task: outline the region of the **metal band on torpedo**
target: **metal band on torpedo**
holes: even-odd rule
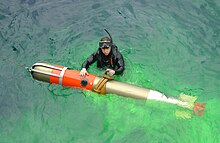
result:
[[[62,69],[63,68],[55,67],[55,66],[44,63],[34,63],[36,64],[32,65],[32,68],[36,66],[41,66],[53,69],[56,69],[61,71]]]
[[[60,75],[59,80],[59,84],[62,85],[63,76],[67,68],[68,67],[64,67],[61,72]]]

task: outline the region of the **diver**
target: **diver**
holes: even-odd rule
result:
[[[122,55],[119,51],[116,45],[113,43],[112,38],[108,31],[105,29],[104,29],[107,33],[109,36],[110,37],[106,36],[104,37],[99,41],[99,47],[97,51],[90,55],[82,65],[82,70],[81,68],[80,75],[83,76],[88,75],[87,68],[88,70],[89,66],[95,62],[97,62],[97,68],[99,68],[101,70],[105,70],[105,74],[106,73],[111,76],[114,75],[118,75],[122,74],[125,68],[124,60]]]

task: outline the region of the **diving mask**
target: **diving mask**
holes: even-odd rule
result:
[[[99,47],[103,49],[109,49],[107,48],[111,47],[112,43],[111,41],[99,41]]]

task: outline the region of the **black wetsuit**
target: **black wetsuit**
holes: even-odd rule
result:
[[[82,64],[82,68],[84,68],[88,69],[90,65],[97,61],[97,67],[101,69],[108,69],[106,68],[113,69],[115,71],[115,75],[118,75],[123,73],[124,69],[124,62],[123,57],[115,45],[112,45],[111,50],[111,51],[108,56],[105,56],[102,52],[100,48],[95,52],[88,57],[86,61]]]

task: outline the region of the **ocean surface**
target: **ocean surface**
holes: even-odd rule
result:
[[[220,143],[220,137],[220,19],[220,0],[115,0],[109,1],[103,0],[0,0],[0,143]],[[152,89],[177,98],[181,93],[198,97],[197,102],[207,103],[203,116],[195,116],[192,111],[171,104],[148,100],[140,100],[123,97],[112,94],[101,96],[93,92],[52,85],[34,80],[31,75],[26,69],[35,63],[41,61],[64,66],[74,69],[81,70],[81,65],[88,56],[98,48],[98,41],[106,35],[105,28],[111,33],[113,40],[123,55],[126,65],[126,69],[123,75],[114,77],[117,81],[125,82]],[[95,64],[89,68],[88,72],[101,76],[103,72],[96,69]],[[186,117],[178,116],[180,112],[188,113]]]

